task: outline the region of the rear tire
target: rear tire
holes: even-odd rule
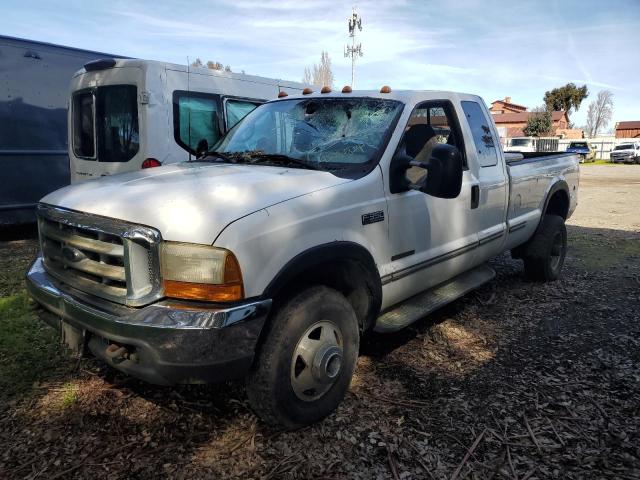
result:
[[[343,399],[349,387],[357,359],[359,347],[359,331],[357,318],[352,307],[342,294],[325,286],[314,286],[297,294],[278,309],[271,321],[266,338],[257,356],[255,366],[246,379],[246,388],[249,401],[255,413],[268,424],[289,430],[296,429],[320,420],[333,412]]]
[[[564,220],[561,216],[555,215],[544,215],[539,229],[527,245],[523,258],[524,259],[525,275],[529,280],[538,281],[552,281],[559,278],[565,260],[567,247],[567,234]]]

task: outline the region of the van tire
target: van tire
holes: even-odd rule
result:
[[[564,220],[561,216],[548,214],[543,217],[540,227],[533,237],[527,245],[523,256],[524,262],[525,275],[529,280],[536,281],[552,281],[559,278],[565,260],[567,247],[567,233]]]
[[[357,317],[352,307],[345,297],[336,290],[323,286],[313,286],[302,291],[289,300],[276,311],[267,328],[266,337],[256,356],[254,367],[245,380],[248,399],[253,410],[263,421],[278,428],[294,430],[318,421],[333,412],[343,399],[349,387],[357,359],[359,348],[359,333]],[[310,367],[302,357],[302,353],[313,360]],[[311,381],[301,381],[302,375],[297,372],[307,369],[305,378]],[[301,391],[302,386],[315,385],[307,390]],[[328,365],[339,365],[331,370]]]

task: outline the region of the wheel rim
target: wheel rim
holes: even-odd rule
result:
[[[343,336],[337,325],[330,321],[323,320],[314,324],[307,329],[298,342],[294,351],[291,364],[291,382],[294,392],[299,399],[310,402],[316,400],[326,393],[335,383],[339,377],[343,364]]]
[[[557,232],[553,239],[551,250],[550,261],[550,266],[554,271],[558,269],[560,265],[562,260],[564,247],[563,240],[561,232]]]

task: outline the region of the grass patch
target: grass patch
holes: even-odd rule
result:
[[[621,163],[614,163],[609,161],[609,160],[598,159],[592,162],[586,162],[581,164],[581,168],[582,166],[593,165],[604,165],[615,166],[624,165]]]
[[[26,293],[24,292],[14,295],[0,298],[0,400],[7,400],[31,388],[33,384],[50,375],[60,368],[65,362],[57,332],[39,321],[30,309],[31,302]]]
[[[77,403],[79,396],[78,388],[75,384],[67,383],[62,387],[61,404],[62,408],[68,408],[72,406]]]

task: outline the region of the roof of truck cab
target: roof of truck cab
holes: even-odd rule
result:
[[[273,101],[282,101],[292,99],[319,98],[338,98],[361,97],[388,99],[399,101],[406,103],[414,103],[422,101],[439,99],[448,100],[455,98],[460,99],[474,99],[472,100],[483,102],[482,98],[477,95],[459,92],[436,90],[393,90],[389,93],[382,93],[378,90],[354,90],[349,93],[343,93],[339,90],[321,94],[319,89],[309,94],[293,94]]]
[[[127,59],[113,58],[116,62],[113,68],[137,67],[147,71],[155,69],[162,70],[166,69],[181,72],[193,74],[223,77],[240,80],[251,81],[262,83],[266,81],[277,84],[283,87],[303,88],[307,85],[297,82],[280,79],[219,70],[215,70],[204,67],[195,67],[152,60],[136,59]],[[82,74],[87,73],[84,67],[74,74],[74,77]]]

